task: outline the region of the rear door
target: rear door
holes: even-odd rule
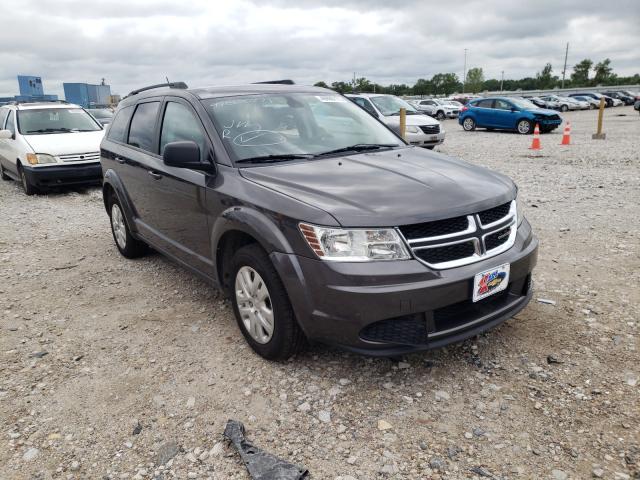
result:
[[[6,139],[0,139],[0,164],[6,169],[8,169],[8,161],[7,156],[8,148]],[[10,111],[8,108],[0,108],[0,130],[4,130],[4,126],[7,118]]]
[[[205,192],[208,175],[201,171],[171,167],[164,164],[161,156],[167,144],[178,141],[193,141],[200,147],[201,161],[211,163],[213,159],[213,150],[202,123],[192,106],[182,98],[167,96],[161,108],[159,127],[159,140],[158,157],[153,159],[153,168],[147,173],[148,199],[147,220],[155,235],[160,237],[167,252],[209,276],[213,275],[206,209]]]
[[[12,174],[17,177],[17,158],[24,158],[25,151],[24,153],[20,147],[22,141],[17,138],[16,110],[4,109],[9,111],[2,129],[8,130],[13,133],[13,138],[0,140],[0,161],[4,169],[8,171]]]
[[[486,100],[481,100],[474,103],[474,108],[473,108],[476,119],[477,126],[482,127],[492,127],[496,125],[493,118],[493,99],[484,99]]]

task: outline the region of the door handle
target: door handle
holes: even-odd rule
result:
[[[162,175],[155,172],[151,170],[147,173],[153,178],[156,180],[160,180],[163,176]]]
[[[115,160],[120,164],[125,164],[126,162],[127,161],[123,158],[121,157],[117,157],[116,155]]]

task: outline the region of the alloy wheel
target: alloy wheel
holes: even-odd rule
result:
[[[114,203],[111,210],[111,221],[115,239],[118,245],[122,249],[126,249],[126,227],[123,215],[121,210],[118,204]]]

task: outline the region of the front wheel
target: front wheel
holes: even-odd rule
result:
[[[147,245],[143,242],[133,237],[125,218],[121,204],[114,193],[111,199],[109,213],[112,232],[114,240],[118,249],[123,256],[127,258],[136,258],[145,254],[148,249]]]
[[[232,260],[231,273],[233,281],[231,295],[231,300],[238,325],[247,342],[256,353],[268,360],[285,360],[301,350],[305,342],[305,337],[297,322],[286,291],[274,267],[266,253],[259,245],[251,244],[238,250]]]
[[[530,134],[533,130],[533,126],[531,121],[524,119],[520,120],[517,124],[517,129],[518,133],[523,134]]]
[[[436,114],[436,118],[439,120],[443,120],[445,119],[445,115],[443,111],[438,111]]]
[[[476,129],[476,122],[470,117],[468,117],[463,120],[463,124],[462,125],[464,130],[467,131],[472,131]]]
[[[562,105],[560,108],[561,112],[567,112],[568,110],[568,106],[566,105]]]
[[[0,177],[1,179],[6,181],[10,180],[10,178],[6,173],[3,166],[1,164],[0,167]]]
[[[38,190],[35,185],[32,184],[27,177],[22,167],[19,167],[19,173],[22,187],[26,195],[31,196],[38,192]]]

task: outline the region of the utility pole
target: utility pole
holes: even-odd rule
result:
[[[355,92],[356,82],[356,74],[354,71],[353,75],[353,79],[352,86],[353,84],[353,89]]]
[[[568,50],[569,46],[569,42],[567,42],[566,49],[565,53],[564,66],[562,74],[562,79],[561,88],[564,88],[566,71],[567,66]]]
[[[464,52],[464,63],[463,76],[462,89],[462,93],[465,93],[466,75],[467,55],[467,50],[465,47]]]
[[[502,71],[501,74],[501,80],[500,87],[500,91],[503,92],[503,87],[504,75],[504,71]]]

